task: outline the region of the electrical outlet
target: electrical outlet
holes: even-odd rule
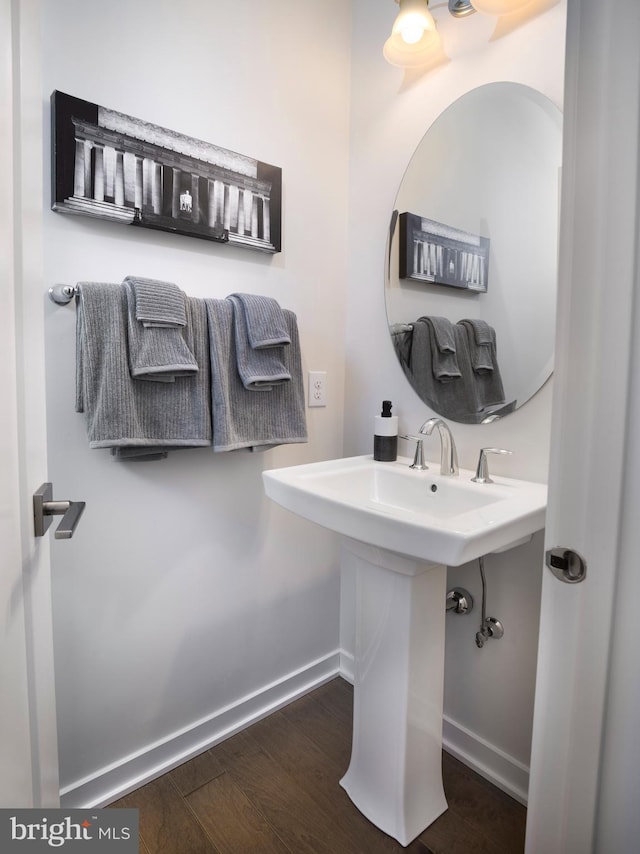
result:
[[[309,371],[308,376],[308,407],[322,407],[326,406],[326,372],[322,371]]]

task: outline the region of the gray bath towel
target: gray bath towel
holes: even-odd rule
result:
[[[135,318],[146,327],[174,328],[186,326],[185,293],[175,284],[152,279],[132,276],[127,276],[123,282],[131,284],[135,299]]]
[[[133,283],[126,278],[123,283],[123,289],[126,296],[128,312],[128,341],[129,363],[131,375],[134,379],[161,382],[173,382],[178,377],[190,376],[198,372],[197,360],[187,343],[183,328],[171,328],[145,327],[136,317],[136,298]]]
[[[283,310],[274,298],[251,294],[241,293],[235,293],[228,297],[240,302],[244,315],[247,333],[250,345],[254,349],[262,349],[290,344],[290,338]]]
[[[481,374],[492,371],[497,367],[495,358],[496,348],[496,337],[495,330],[486,321],[474,319],[463,319],[458,322],[467,328],[471,362],[474,372]]]
[[[250,391],[271,391],[276,385],[291,382],[291,375],[285,366],[285,350],[290,345],[285,346],[272,344],[268,347],[254,348],[251,344],[245,309],[245,302],[235,295],[228,296],[228,301],[232,308],[233,323],[237,368],[240,377],[245,388]],[[285,336],[290,340],[288,331]]]
[[[162,454],[169,449],[212,445],[209,351],[204,301],[186,298],[187,325],[184,331],[189,345],[199,365],[198,373],[176,379],[173,383],[140,382],[132,378],[129,369],[127,346],[129,316],[126,291],[122,285],[108,283],[80,283],[81,294],[77,311],[77,364],[76,411],[85,413],[90,448],[130,449],[128,453],[147,448],[151,454]]]
[[[456,352],[456,343],[454,326],[447,318],[426,316],[419,318],[419,322],[427,324],[430,328],[431,363],[434,376],[440,383],[447,383],[460,378],[462,375]]]
[[[233,303],[229,299],[205,301],[208,317],[211,366],[211,390],[214,452],[225,451],[307,441],[304,390],[296,314],[283,309],[291,344],[283,349],[285,367],[291,378],[290,382],[274,386],[268,394],[257,394],[245,388],[238,373],[234,340]]]
[[[410,363],[413,328],[412,324],[397,323],[390,326],[391,337],[394,348],[402,366],[406,373],[409,368]]]

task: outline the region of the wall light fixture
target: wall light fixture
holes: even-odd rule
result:
[[[419,67],[429,62],[436,52],[442,50],[442,40],[437,30],[435,22],[429,10],[429,0],[394,0],[401,7],[393,25],[391,35],[384,44],[383,55],[390,64],[406,68]],[[518,11],[531,4],[534,0],[449,0],[446,4],[451,15],[456,18],[462,18],[477,12],[493,16],[507,15]],[[444,6],[445,2],[437,5]]]
[[[391,64],[403,67],[413,67],[422,65],[425,61],[438,47],[441,40],[436,28],[435,22],[428,8],[428,0],[396,0],[400,6],[400,11],[393,25],[391,36],[386,41],[383,48],[383,55]]]

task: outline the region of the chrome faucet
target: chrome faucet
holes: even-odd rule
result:
[[[419,429],[419,433],[429,436],[437,426],[441,442],[441,463],[440,474],[448,476],[457,476],[459,472],[458,465],[457,453],[453,436],[449,428],[445,422],[439,418],[435,417],[427,420]]]

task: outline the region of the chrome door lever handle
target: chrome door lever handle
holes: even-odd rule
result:
[[[52,521],[51,517],[55,515],[62,515],[62,519],[57,528],[54,535],[56,539],[66,539],[72,537],[81,516],[87,503],[80,501],[52,501],[53,488],[51,483],[43,483],[33,496],[34,520],[34,532],[36,537],[41,537],[46,533]]]

